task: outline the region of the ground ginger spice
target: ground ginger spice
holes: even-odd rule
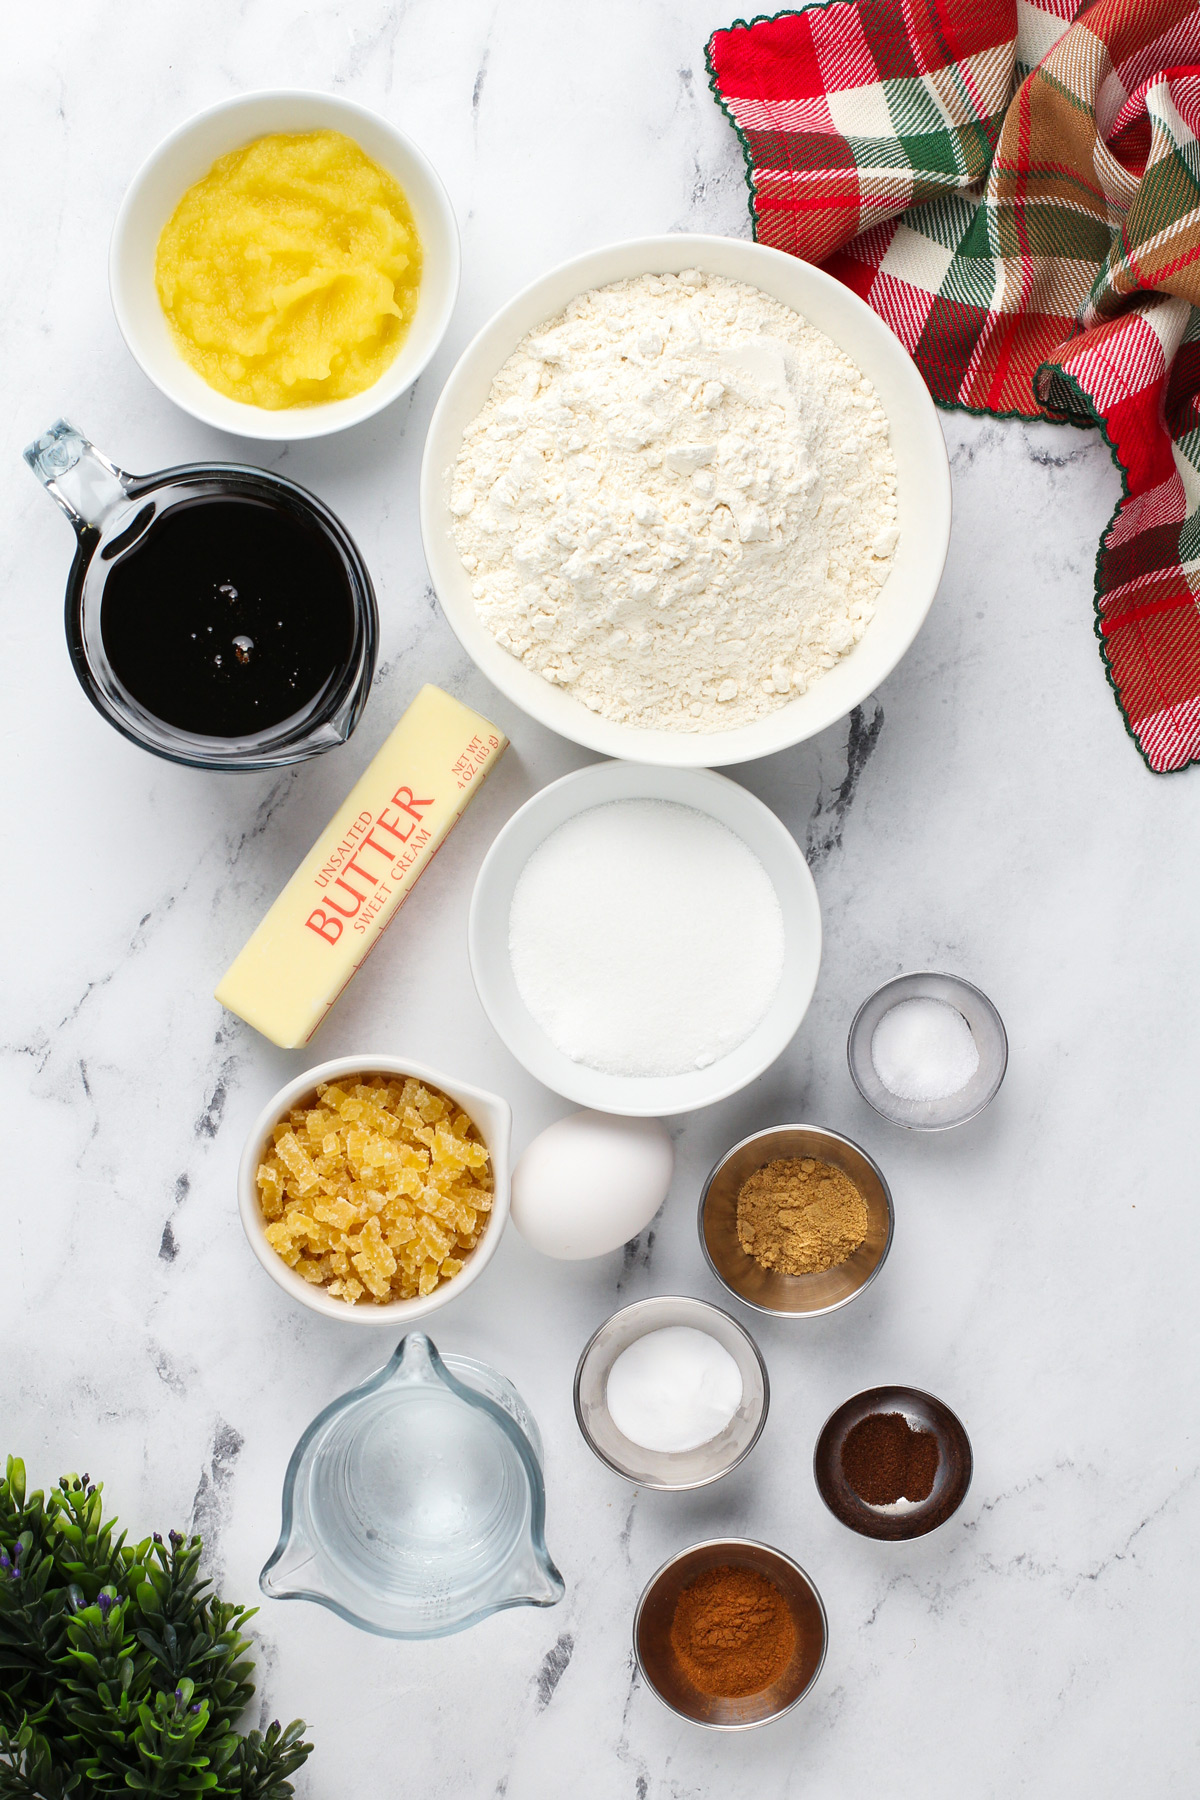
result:
[[[793,1275],[819,1273],[845,1262],[864,1241],[868,1226],[867,1208],[860,1192],[844,1170],[811,1158],[774,1159],[751,1174],[743,1184],[737,1198],[737,1234],[741,1248],[765,1269]]]
[[[671,1624],[670,1643],[683,1673],[697,1690],[707,1696],[732,1699],[763,1691],[781,1675],[793,1658],[797,1640],[796,1627],[783,1593],[774,1582],[758,1571],[722,1565],[699,1574],[679,1595]]]

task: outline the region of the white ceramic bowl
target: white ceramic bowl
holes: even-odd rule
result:
[[[441,180],[418,147],[386,119],[346,99],[321,92],[272,90],[241,95],[213,106],[182,124],[153,151],[133,178],[118,213],[111,240],[109,268],[110,291],[119,328],[140,367],[169,399],[202,422],[237,435],[266,440],[296,440],[326,435],[371,417],[406,390],[426,367],[446,331],[459,290],[460,248],[456,218]],[[356,396],[313,406],[269,410],[231,399],[210,386],[178,353],[155,287],[155,257],[159,236],[185,191],[206,174],[217,158],[268,133],[325,130],[342,131],[400,183],[409,201],[423,246],[424,264],[417,312],[396,358],[373,385]]]
[[[819,902],[805,859],[789,831],[768,807],[733,780],[710,771],[610,762],[581,769],[545,787],[514,814],[493,842],[477,877],[469,915],[469,955],[477,993],[492,1025],[518,1061],[550,1089],[589,1108],[621,1115],[661,1117],[706,1107],[746,1086],[776,1060],[795,1034],[812,998],[820,963],[821,929]],[[631,1077],[599,1071],[571,1060],[549,1039],[527,1010],[515,984],[508,947],[509,919],[514,888],[527,861],[539,844],[563,823],[591,807],[622,799],[663,799],[698,809],[732,830],[760,860],[773,883],[783,914],[785,934],[784,968],[779,988],[765,1017],[744,1042],[706,1068],[668,1076]]]
[[[379,1054],[340,1057],[310,1068],[279,1090],[261,1111],[246,1140],[238,1171],[238,1201],[242,1223],[252,1250],[270,1277],[294,1299],[317,1313],[354,1325],[404,1328],[456,1298],[470,1287],[492,1258],[509,1218],[512,1110],[502,1098],[467,1085],[414,1060]],[[285,1263],[267,1241],[255,1177],[271,1129],[292,1106],[313,1092],[317,1084],[359,1074],[410,1075],[439,1089],[468,1114],[478,1129],[491,1157],[494,1180],[493,1206],[482,1236],[459,1273],[425,1297],[379,1304],[349,1304],[306,1281]]]
[[[949,539],[951,508],[949,466],[941,427],[926,386],[900,340],[860,298],[822,270],[782,252],[743,240],[676,234],[611,245],[565,263],[532,284],[502,308],[466,349],[444,386],[427,435],[421,477],[421,526],[426,559],[442,609],[465,650],[500,691],[540,722],[562,735],[606,755],[678,767],[728,765],[770,754],[806,739],[842,718],[876,689],[901,660],[927,615],[941,576]],[[895,562],[861,642],[803,694],[752,724],[722,733],[652,731],[606,720],[503,649],[475,613],[469,578],[452,539],[448,482],[465,428],[482,408],[496,374],[524,336],[582,292],[643,273],[693,268],[749,283],[791,307],[834,341],[870,377],[888,417],[897,467],[900,536]]]

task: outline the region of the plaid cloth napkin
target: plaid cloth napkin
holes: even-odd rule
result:
[[[940,406],[1101,427],[1122,477],[1123,495],[1100,542],[1095,577],[1096,629],[1107,671],[1128,728],[1150,769],[1164,773],[1200,760],[1200,138],[1200,6],[1188,0],[827,0],[826,4],[716,31],[707,47],[712,89],[737,130],[746,155],[751,214],[758,240],[824,265],[871,304],[909,349]]]

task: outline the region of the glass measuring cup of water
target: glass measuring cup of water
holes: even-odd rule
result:
[[[335,515],[308,491],[266,470],[235,464],[187,464],[139,477],[119,469],[66,420],[60,419],[25,450],[25,460],[68,517],[77,537],[66,593],[66,635],[75,672],[88,697],[109,723],[142,748],[185,765],[217,769],[266,769],[307,759],[346,740],[360,718],[374,674],[378,625],[371,577],[354,543]],[[226,595],[230,609],[256,607],[264,622],[249,635],[234,609],[221,621]],[[245,593],[214,575],[241,562],[251,579]],[[214,655],[199,655],[217,620]]]
[[[386,1367],[324,1409],[300,1439],[285,1477],[281,1539],[262,1572],[259,1585],[271,1597],[315,1600],[364,1630],[398,1638],[425,1639],[459,1631],[508,1606],[556,1604],[566,1590],[544,1542],[545,1499],[540,1432],[523,1401],[505,1377],[474,1359],[439,1354],[427,1335],[415,1331],[404,1338]]]

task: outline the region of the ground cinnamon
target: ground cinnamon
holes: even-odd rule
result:
[[[903,1498],[915,1502],[925,1500],[931,1494],[940,1461],[937,1440],[931,1433],[917,1430],[899,1413],[870,1414],[850,1429],[841,1447],[841,1470],[850,1487],[869,1505],[889,1505]]]
[[[768,1577],[752,1569],[723,1566],[705,1571],[683,1589],[676,1604],[670,1635],[672,1648],[684,1675],[698,1691],[711,1697],[734,1698],[756,1693],[771,1685],[790,1663],[796,1647],[796,1628],[782,1591]]]

